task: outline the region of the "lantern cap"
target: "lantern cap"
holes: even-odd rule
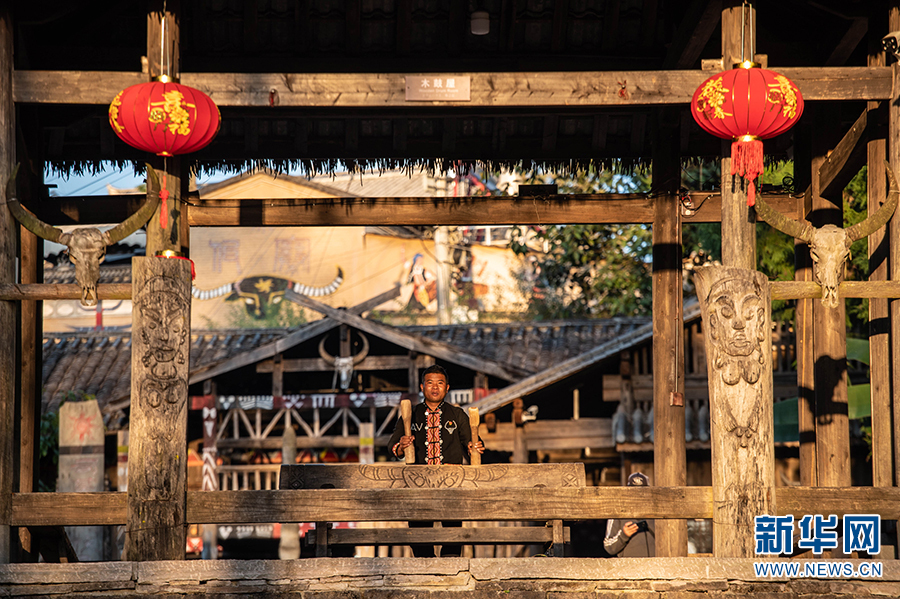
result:
[[[170,249],[166,249],[168,250],[157,251],[155,254],[156,257],[163,257],[168,258],[179,257],[183,257],[183,253]]]
[[[738,69],[736,68],[746,69],[761,68],[762,64],[749,60],[744,60],[746,61],[738,62],[733,64],[733,68]]]
[[[175,80],[167,75],[163,74],[153,78],[152,81],[164,83],[175,82],[173,81]]]
[[[758,136],[750,135],[744,135],[737,138],[736,141],[745,142],[749,142],[754,141],[759,139],[759,137]]]

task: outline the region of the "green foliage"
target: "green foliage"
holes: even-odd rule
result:
[[[512,228],[510,247],[526,264],[518,274],[522,291],[529,301],[531,318],[549,319],[649,314],[652,300],[651,270],[652,236],[649,228],[642,225],[551,225]],[[631,193],[649,190],[649,179],[641,176],[627,176],[592,170],[576,177],[563,178],[550,174],[528,173],[527,183],[557,183],[560,193],[600,193],[604,192]]]
[[[59,411],[42,413],[40,424],[39,455],[39,469],[38,492],[55,492],[58,469],[59,445]],[[96,399],[95,395],[86,393],[82,390],[66,391],[59,405],[61,406],[67,402],[82,402]]]
[[[58,468],[59,444],[59,412],[42,413],[40,424],[39,457],[39,466],[40,470],[38,484],[38,492],[54,492],[56,488],[56,483]]]

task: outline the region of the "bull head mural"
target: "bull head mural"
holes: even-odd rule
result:
[[[257,321],[265,318],[269,307],[279,304],[284,298],[288,291],[312,297],[319,297],[332,294],[339,288],[343,281],[343,271],[338,267],[336,277],[327,285],[320,287],[315,287],[272,276],[253,276],[209,290],[204,290],[192,287],[192,296],[197,299],[206,300],[225,296],[225,301],[243,301],[248,314]]]
[[[67,246],[70,261],[75,265],[76,280],[82,291],[80,304],[90,307],[98,304],[97,287],[99,276],[99,266],[106,258],[106,248],[124,239],[136,231],[146,223],[156,210],[159,200],[158,194],[149,195],[143,205],[133,214],[124,221],[108,231],[103,232],[94,227],[77,229],[69,233],[45,223],[19,203],[16,197],[15,180],[19,165],[13,171],[6,188],[8,206],[11,213],[25,228],[43,239]],[[153,168],[147,165],[148,178],[153,180],[151,189],[159,189],[158,178]]]
[[[339,377],[340,388],[345,390],[349,388],[351,376],[354,367],[365,359],[369,350],[369,344],[366,336],[361,332],[359,332],[363,345],[360,351],[354,356],[344,357],[332,356],[324,349],[326,337],[321,340],[318,348],[320,356],[324,361],[335,369],[335,378]]]
[[[813,227],[809,222],[791,219],[776,211],[758,196],[756,207],[758,216],[776,229],[792,237],[798,238],[809,244],[814,266],[813,271],[815,281],[822,286],[822,304],[831,308],[838,306],[838,287],[844,278],[846,261],[850,256],[850,247],[853,242],[866,237],[886,224],[896,209],[900,195],[893,172],[886,161],[887,176],[890,184],[890,190],[884,203],[878,210],[863,221],[846,229],[830,224],[817,228]]]

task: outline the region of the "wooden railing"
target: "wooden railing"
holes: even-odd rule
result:
[[[714,513],[712,487],[586,487],[582,488],[488,489],[384,489],[370,490],[331,489],[252,491],[200,491],[187,493],[187,522],[212,524],[337,521],[388,521],[456,519],[474,521],[538,519],[591,520],[610,518],[646,518],[667,519],[712,518]],[[10,526],[32,526],[120,525],[126,523],[127,493],[13,493]],[[900,487],[859,487],[837,488],[782,487],[776,490],[777,515],[836,514],[880,514],[884,520],[900,520]]]
[[[218,465],[216,471],[219,483],[219,491],[242,491],[271,490],[278,489],[280,476],[280,464],[261,464],[257,465]]]

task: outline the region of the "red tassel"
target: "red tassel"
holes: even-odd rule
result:
[[[162,202],[160,213],[160,223],[161,229],[165,230],[167,227],[167,214],[168,216],[167,200],[169,196],[169,193],[166,187],[166,173],[163,171],[162,187],[159,193],[159,196]]]
[[[763,145],[761,140],[755,138],[746,141],[742,140],[734,141],[732,145],[731,168],[731,176],[738,174],[749,182],[747,201],[747,206],[754,206],[756,193],[755,180],[764,172],[763,155]]]

